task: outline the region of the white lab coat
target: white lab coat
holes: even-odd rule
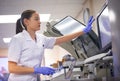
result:
[[[12,61],[17,63],[19,65],[25,67],[40,67],[44,52],[44,49],[47,48],[53,48],[54,45],[56,40],[55,37],[47,37],[40,34],[37,34],[36,32],[36,41],[37,39],[36,43],[30,36],[26,30],[22,30],[24,31],[14,36],[11,41],[9,48],[8,55],[8,61]],[[17,74],[11,73],[9,77],[9,80],[7,81],[37,81],[37,75],[33,73],[29,74]]]

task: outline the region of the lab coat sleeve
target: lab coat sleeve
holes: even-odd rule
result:
[[[21,51],[21,45],[22,45],[18,39],[14,37],[13,37],[10,43],[8,53],[8,61],[12,61],[18,63],[20,57]]]
[[[56,41],[56,38],[54,37],[46,37],[45,40],[45,48],[53,49],[51,48],[53,48]]]

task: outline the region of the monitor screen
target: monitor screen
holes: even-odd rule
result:
[[[63,35],[69,34],[80,31],[81,30],[86,27],[85,26],[85,25],[78,21],[72,17],[70,16],[68,16],[64,18],[60,21],[54,25],[54,29],[55,28],[59,31],[61,31],[59,32]]]
[[[99,37],[100,41],[100,46],[102,50],[104,48],[111,43],[111,28],[109,18],[108,7],[109,6],[105,5],[100,13],[97,18],[98,30]]]
[[[98,37],[94,31],[92,29],[90,32],[80,36],[81,37],[78,37],[71,41],[74,47],[77,54],[77,56],[81,57],[82,56],[84,57],[82,58],[90,57],[96,55],[98,53],[99,49]],[[68,16],[64,18],[53,26],[53,28],[57,30],[63,35],[70,34],[81,30],[86,27],[84,24],[77,20],[72,17]]]

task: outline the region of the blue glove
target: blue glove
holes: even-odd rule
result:
[[[92,23],[93,23],[95,19],[94,19],[92,15],[89,19],[88,24],[87,22],[86,28],[83,29],[83,31],[84,33],[88,33],[92,28]]]
[[[54,69],[47,67],[37,67],[39,68],[34,68],[34,73],[37,74],[49,75],[53,75],[55,73],[55,69]]]

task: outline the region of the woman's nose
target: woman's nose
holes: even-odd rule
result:
[[[41,21],[39,21],[39,24],[41,24]]]

